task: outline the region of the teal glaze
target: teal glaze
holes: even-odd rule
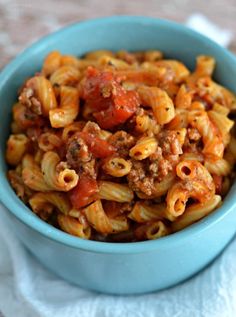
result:
[[[106,293],[121,294],[138,294],[162,289],[178,283],[191,276],[207,265],[220,253],[236,232],[236,212],[235,183],[226,198],[222,207],[201,221],[179,232],[155,241],[147,241],[135,243],[119,243],[115,244],[83,240],[69,235],[49,225],[38,218],[17,198],[6,178],[6,165],[4,159],[5,144],[9,131],[9,126],[11,118],[11,107],[16,98],[17,91],[26,78],[32,75],[41,68],[43,59],[49,51],[57,49],[66,54],[82,55],[88,51],[99,49],[108,49],[117,50],[121,49],[134,50],[161,49],[166,56],[182,60],[187,66],[193,69],[195,62],[195,57],[200,54],[206,54],[214,56],[217,62],[215,77],[217,81],[236,92],[236,60],[233,55],[207,38],[188,29],[183,26],[169,21],[140,17],[119,16],[88,21],[72,25],[41,40],[22,53],[3,70],[0,76],[0,114],[1,122],[0,145],[0,199],[9,210],[2,215],[21,241],[44,266],[70,282],[86,288]]]

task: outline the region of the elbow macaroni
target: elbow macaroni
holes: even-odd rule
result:
[[[114,201],[123,203],[126,202],[131,202],[134,197],[133,191],[126,185],[112,182],[106,181],[100,181],[99,184],[99,198],[102,199]]]
[[[147,106],[151,107],[155,118],[158,124],[165,124],[169,122],[173,119],[175,115],[175,111],[173,102],[166,92],[156,87],[149,87],[143,86],[138,88],[138,92],[141,98],[142,103]]]
[[[29,139],[23,134],[12,134],[9,138],[7,142],[6,156],[6,160],[8,164],[15,166],[19,164],[23,157],[23,156],[27,149],[27,147],[29,143]]]
[[[57,171],[57,167],[60,161],[58,154],[52,151],[49,151],[44,154],[42,161],[42,170],[44,177],[45,182],[52,188],[55,190],[62,191],[68,191],[70,190],[77,185],[79,178],[79,177],[75,171],[71,169],[66,168],[60,171]]]
[[[54,187],[52,187],[45,182],[44,177],[39,165],[37,164],[32,156],[28,154],[26,154],[23,159],[22,164],[22,179],[25,185],[26,185],[31,189],[35,191],[44,192],[52,191]]]
[[[146,137],[139,140],[138,141],[135,146],[130,149],[129,155],[137,160],[141,160],[145,159],[151,155],[152,154],[154,154],[157,148],[157,142],[155,138],[153,137]]]
[[[49,117],[51,125],[54,128],[62,128],[68,126],[68,125],[73,123],[79,112],[79,96],[78,91],[77,89],[73,87],[61,86],[60,91],[60,108],[57,108],[49,111]]]
[[[106,161],[104,165],[103,164],[103,168],[107,174],[108,174],[115,177],[122,177],[126,175],[130,172],[131,168],[131,164],[130,161],[128,161],[122,158],[118,157],[114,157]]]

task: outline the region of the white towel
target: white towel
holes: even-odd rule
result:
[[[0,205],[0,312],[6,317],[171,317],[234,317],[236,313],[236,239],[227,248],[211,265],[191,279],[175,287],[155,293],[138,296],[112,296],[90,292],[74,286],[57,277],[43,268],[25,249],[10,230],[5,226],[1,216],[1,212],[4,207]],[[230,33],[218,33],[222,40],[221,44],[228,44]],[[196,27],[196,16],[189,20]],[[197,16],[197,20],[201,23],[202,19]],[[206,20],[207,25],[212,25]]]
[[[0,216],[0,309],[6,317],[101,317],[192,317],[234,317],[236,310],[236,239],[232,242],[222,254],[208,267],[196,276],[181,284],[172,288],[155,293],[137,296],[115,296],[93,293],[71,285],[46,270],[26,251],[13,234],[4,224]]]
[[[192,15],[187,19],[186,24],[187,26],[200,33],[210,38],[216,42],[220,45],[226,47],[229,45],[233,38],[233,34],[230,30],[224,29],[219,28],[219,27],[212,23],[203,15],[199,13],[197,13]]]

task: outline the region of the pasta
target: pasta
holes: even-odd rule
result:
[[[146,240],[144,239],[153,240],[162,237],[166,235],[170,234],[170,229],[168,229],[166,225],[161,221],[160,220],[142,225],[141,225],[135,230],[135,234],[138,240]]]
[[[28,143],[29,143],[29,139],[23,134],[12,134],[9,138],[7,144],[6,158],[7,162],[11,165],[18,165],[21,161],[25,152],[26,152]]]
[[[149,105],[152,109],[157,123],[161,124],[165,124],[169,122],[174,118],[175,114],[174,106],[173,102],[166,92],[163,90],[156,87],[147,87],[143,86],[138,89],[139,95],[140,93],[141,100],[144,105]]]
[[[99,58],[98,63],[102,66],[111,66],[117,69],[123,70],[131,68],[130,67],[130,65],[124,61],[107,55],[103,55]]]
[[[79,98],[78,91],[77,89],[73,87],[61,86],[60,91],[60,108],[54,109],[49,111],[49,117],[51,125],[54,128],[60,128],[65,127],[70,124],[73,123],[74,120],[77,116],[79,112]]]
[[[38,145],[41,150],[45,152],[48,151],[52,150],[56,148],[59,148],[62,144],[60,137],[55,134],[56,133],[50,132],[46,132],[41,134],[38,140]]]
[[[138,132],[140,132],[145,133],[143,132],[158,134],[160,130],[160,125],[157,124],[156,119],[155,121],[152,117],[151,118],[149,113],[143,113],[136,116],[136,125],[135,127]]]
[[[112,233],[112,226],[103,208],[102,204],[100,200],[97,200],[92,204],[85,208],[84,211],[89,223],[97,232],[105,234]]]
[[[47,55],[44,61],[44,66],[43,64],[42,72],[46,77],[49,76],[57,70],[61,65],[61,56],[60,52],[56,51],[53,51]]]
[[[29,203],[32,209],[36,214],[47,211],[50,213],[54,210],[52,209],[55,208],[60,212],[63,214],[67,215],[68,214],[71,207],[70,208],[70,203],[67,198],[66,196],[61,193],[55,192],[45,193],[39,192],[35,194],[29,199]]]
[[[147,195],[143,193],[139,192],[136,192],[136,193],[139,198],[146,199],[151,199],[160,197],[166,194],[168,191],[173,185],[175,181],[175,176],[173,173],[169,173],[160,181],[156,181],[154,182],[153,191],[152,195]]]
[[[22,165],[22,179],[25,185],[26,185],[31,189],[35,191],[43,192],[52,191],[53,189],[52,187],[45,182],[44,177],[39,165],[35,162],[34,158],[30,154],[26,154],[23,158]]]
[[[153,204],[151,205],[141,201],[137,201],[139,202],[136,202],[131,212],[128,216],[131,219],[139,223],[141,223],[158,219],[163,219],[165,214],[166,206],[165,204]]]
[[[47,151],[44,155],[42,159],[42,166],[41,166],[44,177],[45,182],[52,188],[55,190],[64,191],[68,191],[77,185],[79,177],[75,171],[75,170],[62,166],[61,171],[58,167],[58,166],[60,162],[60,158],[57,153],[56,153],[52,151]]]
[[[195,74],[197,77],[212,76],[215,66],[216,63],[214,58],[210,56],[207,56],[201,55],[197,57],[197,63],[196,67]]]
[[[123,158],[115,157],[106,161],[103,167],[103,168],[107,174],[108,174],[115,177],[122,177],[126,175],[130,172],[131,168],[131,163]]]
[[[177,219],[176,221],[172,223],[172,230],[177,231],[178,231],[201,219],[214,210],[220,204],[221,200],[221,196],[217,195],[214,195],[209,201],[203,204],[204,203],[198,203],[194,204],[186,209],[185,214]]]
[[[210,110],[212,111],[208,111],[209,118],[210,118],[213,123],[219,131],[221,135],[225,146],[229,143],[230,139],[230,135],[229,133],[234,124],[234,121],[229,119],[227,116],[227,115],[220,113],[216,111]]]
[[[70,65],[64,65],[66,66],[62,66],[54,71],[50,77],[50,81],[53,86],[55,85],[64,86],[70,86],[77,83],[79,79],[80,74],[79,70],[75,67]]]
[[[188,118],[190,125],[198,130],[202,136],[202,140],[204,144],[204,147],[202,151],[204,155],[205,154],[214,155],[215,157],[222,158],[224,150],[224,147],[223,138],[222,134],[219,134],[215,126],[211,120],[210,121],[209,114],[205,111],[194,110],[189,112],[189,116]]]
[[[153,137],[146,137],[139,140],[138,141],[135,146],[131,148],[129,153],[131,157],[136,159],[137,160],[141,160],[145,159],[156,152],[157,146],[157,140]]]
[[[205,166],[210,173],[213,174],[220,176],[225,176],[229,175],[232,169],[232,165],[225,159],[224,158],[216,160],[211,160],[210,158],[206,158],[205,161]]]
[[[84,239],[113,242],[129,242],[158,239],[181,230],[205,217],[219,207],[232,184],[236,159],[236,143],[234,123],[234,112],[236,108],[236,97],[234,93],[213,80],[213,76],[216,63],[214,57],[203,55],[197,56],[195,69],[191,72],[182,62],[174,59],[166,59],[160,50],[151,50],[140,52],[97,50],[80,57],[65,55],[58,51],[53,51],[46,56],[41,71],[25,81],[19,93],[18,101],[13,105],[13,117],[10,134],[6,144],[6,160],[9,166],[8,178],[18,197],[31,207],[32,211],[43,220],[71,235]]]
[[[57,108],[57,103],[55,95],[53,91],[53,89],[52,85],[49,80],[44,77],[41,74],[40,76],[36,76],[31,78],[26,82],[25,87],[22,92],[19,98],[19,100],[21,104],[26,106],[31,109],[33,113],[40,115],[41,114],[48,116],[49,111],[52,109]]]
[[[134,197],[133,192],[127,185],[120,184],[106,181],[100,181],[99,186],[99,198],[101,199],[110,200],[118,202],[128,202],[132,201],[133,197]]]
[[[91,235],[91,228],[89,227],[85,227],[76,219],[70,216],[59,214],[57,218],[60,226],[64,231],[68,233],[79,237],[85,239],[89,239]]]

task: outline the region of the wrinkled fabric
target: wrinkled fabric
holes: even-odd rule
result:
[[[194,13],[196,14],[193,14],[187,19],[186,24],[188,27],[208,37],[220,45],[225,47],[229,46],[229,45],[232,40],[234,36],[232,31],[227,29],[223,29],[214,24],[210,21],[203,15],[199,13]]]
[[[4,223],[0,216],[0,309],[5,317],[112,317],[183,317],[187,316],[202,317],[234,317],[236,310],[236,239],[234,239],[221,255],[207,268],[189,280],[173,288],[150,294],[135,296],[113,296],[95,293],[87,291],[70,284],[49,272],[30,255]]]

